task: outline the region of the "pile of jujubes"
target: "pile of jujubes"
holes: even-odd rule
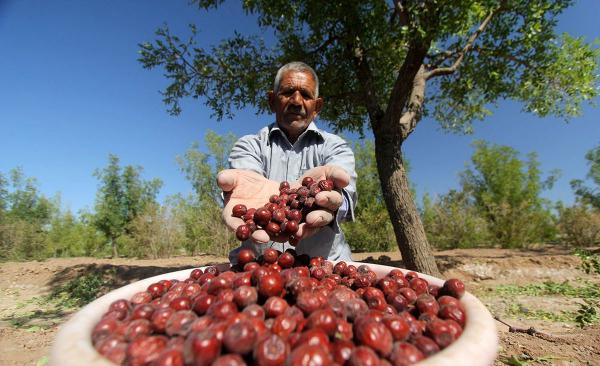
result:
[[[273,240],[281,235],[287,235],[289,243],[294,246],[298,243],[298,239],[294,235],[298,232],[299,224],[303,222],[307,214],[316,208],[315,197],[320,191],[330,191],[334,189],[334,183],[331,179],[321,180],[316,183],[312,177],[305,177],[302,181],[302,186],[298,188],[290,188],[290,183],[285,181],[280,183],[279,191],[279,195],[272,195],[269,200],[263,207],[255,208],[248,208],[242,204],[235,205],[232,209],[232,216],[240,218],[245,222],[236,229],[236,237],[242,241],[247,240],[255,230],[262,229],[266,231]]]
[[[221,273],[215,266],[192,270],[187,280],[160,280],[127,300],[114,301],[93,329],[92,342],[97,351],[117,364],[163,366],[172,365],[257,365],[264,366],[287,365],[411,365],[446,348],[461,335],[466,320],[465,311],[459,300],[464,293],[464,284],[458,279],[448,279],[442,287],[430,284],[416,273],[393,269],[383,277],[379,277],[366,265],[351,264],[341,261],[335,264],[320,257],[310,258],[290,250],[283,253],[269,247],[258,259],[253,251],[245,248],[238,253],[238,264]]]

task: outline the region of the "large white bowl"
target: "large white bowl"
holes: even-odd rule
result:
[[[139,281],[115,290],[103,296],[89,304],[73,315],[71,319],[63,325],[57,334],[51,352],[49,366],[65,366],[88,365],[99,366],[103,365],[110,366],[114,364],[95,351],[92,345],[91,336],[92,329],[109,307],[112,302],[119,299],[130,299],[135,293],[146,290],[149,285],[164,279],[174,279],[183,280],[189,277],[190,273],[193,269],[189,269],[164,274]],[[492,365],[497,355],[498,347],[498,339],[496,325],[492,317],[484,305],[470,293],[466,292],[461,301],[466,311],[467,320],[463,333],[452,345],[419,363],[418,366],[445,366],[449,365],[476,366],[487,366]],[[396,267],[368,264],[379,276],[383,276]],[[444,281],[428,275],[419,273],[420,277],[426,279],[429,283],[441,286]],[[226,264],[218,266],[220,270],[225,270],[230,267]],[[358,266],[364,263],[347,262]]]

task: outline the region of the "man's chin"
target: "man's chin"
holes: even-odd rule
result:
[[[285,115],[283,119],[283,122],[288,125],[308,125],[309,123],[306,117],[300,115],[290,114],[289,115]]]

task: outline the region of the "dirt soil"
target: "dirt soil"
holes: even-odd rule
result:
[[[509,326],[496,322],[500,340],[499,356],[494,365],[600,365],[600,322],[580,328],[571,318],[559,315],[578,310],[581,299],[563,296],[533,296],[502,294],[497,292],[497,286],[539,284],[549,281],[556,283],[566,281],[574,286],[592,283],[600,287],[600,275],[586,275],[580,268],[581,261],[568,250],[554,247],[543,247],[533,250],[474,249],[441,251],[435,254],[444,278],[454,277],[462,279],[470,292],[476,295],[494,315],[513,327],[524,330],[533,327],[538,333],[509,332]],[[225,257],[204,256],[149,260],[78,258],[54,259],[38,262],[9,262],[0,264],[0,365],[43,365],[47,363],[49,351],[58,328],[75,311],[47,299],[47,295],[75,278],[92,273],[111,280],[102,288],[102,293],[140,279],[160,274],[203,265],[227,262]],[[384,253],[358,253],[353,255],[354,260],[403,267],[399,252]]]

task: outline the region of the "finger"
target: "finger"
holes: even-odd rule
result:
[[[232,191],[237,184],[237,175],[234,169],[228,169],[220,172],[217,177],[217,184],[224,192],[228,192]]]
[[[224,208],[222,216],[226,224],[230,229],[234,231],[241,225],[245,223],[241,218],[233,217],[231,214],[231,209],[228,210]]]
[[[327,166],[327,170],[326,175],[328,179],[332,179],[336,188],[344,188],[349,185],[350,181],[350,176],[344,169],[337,166],[330,165],[332,166]]]
[[[333,212],[337,210],[341,205],[343,201],[342,193],[335,191],[323,191],[318,193],[315,197],[315,203],[319,206],[329,210]]]
[[[310,227],[305,223],[304,223],[300,225],[298,230],[294,235],[299,241],[303,239],[307,238],[313,235],[319,231],[321,227]]]
[[[308,227],[320,227],[328,225],[332,221],[334,217],[332,212],[325,210],[315,210],[306,215],[305,221]]]
[[[268,243],[270,240],[268,233],[264,230],[257,230],[252,233],[251,237],[252,241],[256,243],[263,244]]]

